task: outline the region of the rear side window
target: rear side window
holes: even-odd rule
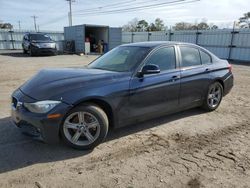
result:
[[[211,57],[210,55],[205,52],[204,52],[200,50],[200,52],[202,64],[208,64],[212,62]]]
[[[146,63],[147,64],[153,64],[158,65],[161,71],[169,70],[177,68],[176,67],[176,60],[174,47],[165,47],[167,48],[163,48],[159,49],[152,54],[148,59]]]
[[[182,67],[187,67],[201,65],[201,60],[199,50],[195,48],[184,46],[180,46],[180,48],[182,59]]]

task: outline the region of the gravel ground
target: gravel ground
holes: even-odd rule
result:
[[[12,91],[43,67],[78,67],[88,63],[96,57],[90,56],[65,55],[45,57],[29,57],[15,51],[0,51],[0,187],[111,187],[219,187],[250,187],[250,90],[250,66],[238,65],[233,65],[233,70],[235,77],[235,85],[231,93],[224,98],[219,108],[215,112],[207,113],[200,109],[194,109],[156,119],[110,132],[106,141],[92,151],[76,151],[61,144],[55,145],[48,145],[24,136],[14,127],[9,116],[10,104],[10,95]]]

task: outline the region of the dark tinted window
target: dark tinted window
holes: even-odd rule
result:
[[[201,61],[200,57],[199,50],[191,47],[186,47],[182,46],[180,47],[182,59],[182,67],[187,67],[192,66],[201,65]]]
[[[162,48],[153,53],[148,59],[146,64],[153,64],[158,65],[161,71],[173,69],[177,68],[176,67],[176,63],[175,52],[174,47],[169,47],[165,48]]]
[[[200,50],[200,52],[202,64],[208,64],[212,62],[211,59],[210,55],[205,52],[204,52]]]

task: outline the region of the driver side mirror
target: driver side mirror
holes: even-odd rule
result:
[[[160,73],[160,70],[158,65],[152,64],[148,64],[150,65],[144,65],[141,71],[137,73],[139,73],[139,76],[142,76],[146,74],[156,74]]]

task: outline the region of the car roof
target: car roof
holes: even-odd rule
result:
[[[154,49],[158,47],[172,45],[187,45],[191,47],[195,47],[201,49],[209,54],[214,58],[212,59],[219,59],[219,58],[209,51],[201,46],[195,45],[197,44],[183,42],[171,41],[150,41],[148,42],[142,42],[132,43],[121,45],[124,46],[128,46],[141,47],[145,47],[149,48]]]
[[[121,45],[124,46],[128,46],[143,47],[156,48],[154,47],[169,45],[185,45],[198,46],[196,45],[191,43],[187,43],[174,41],[152,41],[148,42],[140,42],[127,44]]]
[[[42,33],[38,32],[37,33],[33,32],[35,33],[32,32],[30,33],[25,33],[25,35],[46,35],[46,33]]]

